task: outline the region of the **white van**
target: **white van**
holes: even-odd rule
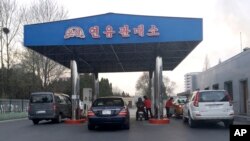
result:
[[[195,127],[199,121],[208,121],[217,122],[221,121],[224,123],[225,127],[229,127],[229,125],[233,123],[234,118],[234,114],[232,102],[230,97],[226,91],[224,90],[204,90],[200,91],[195,91],[184,106],[183,111],[183,121],[186,122],[187,120],[190,127]]]

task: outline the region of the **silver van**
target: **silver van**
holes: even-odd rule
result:
[[[71,105],[71,100],[69,96],[65,94],[60,93],[46,92],[34,92],[36,93],[31,93],[29,105],[28,116],[29,119],[32,120],[35,125],[39,123],[39,121],[44,120],[52,120],[52,122],[60,123],[62,120],[62,118],[71,118],[71,110],[72,112]]]

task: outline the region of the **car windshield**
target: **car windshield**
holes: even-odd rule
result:
[[[121,107],[124,106],[124,103],[122,99],[120,98],[99,98],[101,99],[97,99],[93,104],[94,107],[110,106],[117,106]]]
[[[53,99],[51,94],[34,94],[36,95],[31,95],[30,102],[31,103],[49,103],[53,102]]]
[[[228,98],[225,92],[223,91],[210,91],[208,92],[200,92],[199,98],[199,102],[219,102],[228,101]]]

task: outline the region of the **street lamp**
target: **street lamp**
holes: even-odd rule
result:
[[[6,36],[8,41],[8,36],[7,36],[10,31],[7,27],[0,27],[1,36],[0,37],[1,43],[0,47],[1,45],[1,77],[2,81],[0,82],[2,82],[1,89],[1,93],[0,97],[3,96],[3,98],[5,94],[3,93],[5,93],[4,90],[4,80],[3,82],[4,76],[4,71],[3,56],[3,41],[2,37],[3,39],[2,32],[3,34],[3,31]]]

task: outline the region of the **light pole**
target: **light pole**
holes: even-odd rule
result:
[[[6,38],[8,38],[8,34],[10,31],[8,28],[4,27],[3,26],[3,22],[2,25],[0,28],[1,30],[0,29],[1,34],[0,38],[1,42],[1,80],[2,78],[1,84],[2,82],[1,87],[1,94],[3,98],[5,96],[4,87],[4,70],[3,55],[3,32],[6,36]],[[8,41],[7,39],[6,43]]]

